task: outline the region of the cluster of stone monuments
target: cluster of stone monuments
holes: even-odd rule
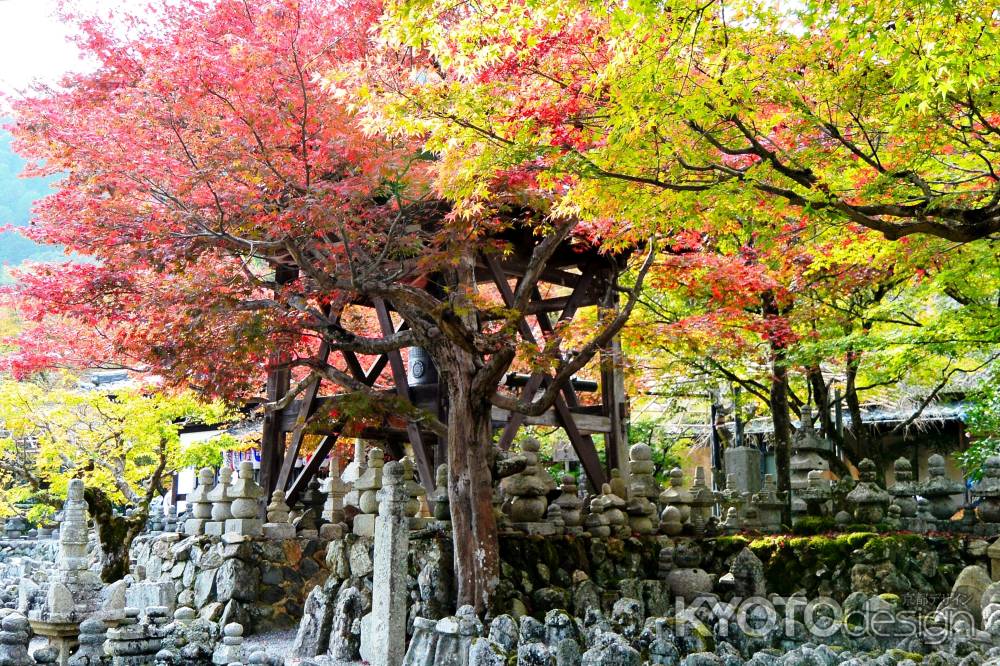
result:
[[[877,466],[867,458],[858,464],[859,479],[845,478],[834,481],[830,479],[828,458],[833,446],[812,429],[808,408],[803,409],[802,428],[796,433],[791,461],[791,505],[793,524],[807,516],[833,518],[838,525],[882,524],[890,528],[922,533],[942,531],[988,536],[1000,534],[1000,457],[994,456],[986,460],[982,480],[968,492],[974,500],[967,505],[963,500],[966,489],[965,483],[947,478],[945,458],[937,453],[927,458],[927,477],[918,481],[910,460],[900,457],[893,465],[893,482],[884,488],[877,483]]]
[[[668,617],[656,598],[691,603],[737,595],[765,596],[764,565],[747,549],[728,561],[729,573],[721,577],[704,571],[700,538],[745,532],[778,533],[786,500],[751,451],[729,450],[725,488],[714,491],[704,469],[698,468],[689,484],[680,469],[671,470],[666,488],[657,483],[651,449],[641,444],[632,446],[624,475],[616,471],[597,493],[587,493],[569,473],[558,483],[540,463],[538,442],[530,439],[496,466],[504,471],[494,493],[494,507],[502,537],[582,538],[599,550],[606,541],[652,540],[660,555],[654,581],[643,581],[633,598],[624,583],[607,620],[601,613],[601,592],[587,603],[587,576],[580,571],[578,616],[550,612],[543,621],[501,616],[485,627],[467,607],[453,616],[420,617],[435,601],[422,593],[425,585],[441,595],[432,565],[407,569],[413,541],[451,532],[446,467],[437,469],[437,489],[428,495],[416,481],[411,460],[386,463],[382,449],[358,450],[343,473],[335,462],[325,480],[312,482],[293,509],[281,490],[266,498],[247,461],[237,471],[201,469],[183,515],[155,500],[144,539],[148,553],[163,552],[155,577],[144,572],[108,587],[98,578],[81,481],[72,481],[56,528],[58,551],[53,569],[20,579],[16,607],[0,610],[0,666],[54,663],[69,665],[282,664],[284,655],[244,649],[243,634],[250,624],[230,606],[255,597],[246,590],[268,578],[245,563],[269,545],[279,559],[293,552],[300,568],[312,561],[302,549],[322,542],[332,588],[306,600],[294,654],[304,664],[366,663],[391,666],[448,663],[590,666],[624,664],[777,664],[766,657],[753,657],[734,639],[687,643],[665,635],[665,627],[699,620],[712,630],[724,615]],[[962,486],[945,478],[943,458],[931,456],[927,480],[915,481],[909,461],[896,461],[894,482],[885,490],[877,483],[874,463],[862,461],[857,482],[829,481],[820,438],[804,427],[795,442],[791,504],[795,520],[823,516],[843,525],[884,525],[914,532],[951,531],[993,535],[1000,524],[1000,457],[989,460],[983,482],[972,491],[980,506],[954,521]],[[994,634],[1000,638],[1000,593],[985,574],[963,572],[962,591],[990,587],[989,601],[964,606],[956,593],[942,607],[969,607],[978,618],[966,631],[980,661],[990,658]],[[790,639],[776,633],[752,649],[764,654],[802,653],[806,662],[819,647],[800,634]],[[845,657],[878,643],[845,640],[836,643],[838,659],[817,662],[859,664]],[[7,535],[17,541],[29,532],[26,524],[10,521]],[[48,638],[48,646],[29,651],[31,636]],[[979,554],[1000,560],[1000,545]],[[135,594],[146,585],[154,595]],[[444,556],[434,566],[447,566]]]
[[[496,497],[500,529],[538,535],[587,533],[593,537],[664,534],[670,536],[747,532],[781,533],[785,493],[779,492],[773,474],[760,475],[760,452],[747,446],[728,450],[726,482],[721,491],[710,488],[705,468],[696,468],[693,481],[687,485],[682,469],[672,469],[667,487],[662,489],[654,477],[650,447],[641,444],[630,447],[627,478],[613,469],[610,481],[596,494],[582,494],[574,476],[563,476],[557,499],[547,502],[555,486],[551,476],[537,464],[538,443],[530,440],[524,443],[521,470],[501,480]],[[859,463],[859,479],[831,480],[827,459],[819,453],[830,451],[830,444],[805,425],[796,439],[791,460],[791,508],[793,525],[806,517],[831,518],[838,526],[879,525],[916,532],[949,531],[988,535],[1000,534],[1000,456],[987,460],[983,479],[970,493],[979,503],[963,513],[960,519],[953,518],[963,505],[964,484],[947,478],[944,458],[936,453],[928,457],[928,477],[923,481],[915,481],[911,463],[903,457],[894,463],[895,481],[887,489],[878,484],[876,464],[866,458]]]
[[[784,495],[778,492],[773,475],[765,475],[763,485],[754,492],[715,492],[708,486],[705,468],[697,468],[693,482],[687,486],[681,469],[672,469],[668,488],[662,488],[655,478],[651,449],[642,443],[630,447],[626,476],[613,469],[610,480],[596,493],[584,493],[573,475],[564,475],[557,487],[552,476],[538,464],[539,443],[530,439],[522,442],[522,453],[511,456],[510,466],[519,470],[500,480],[495,497],[496,512],[501,532],[521,532],[534,535],[585,534],[597,537],[664,534],[674,536],[686,531],[699,536],[720,529],[749,529],[775,533],[781,529],[781,510],[784,505]],[[435,506],[434,515],[446,515],[446,511]],[[547,501],[556,489],[560,492],[552,502]],[[723,521],[717,516],[720,509],[726,510]]]

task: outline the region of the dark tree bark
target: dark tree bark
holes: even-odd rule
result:
[[[853,442],[851,449],[853,463],[858,464],[862,458],[870,458],[876,465],[877,472],[880,480],[884,481],[884,456],[880,446],[874,446],[863,422],[860,397],[857,388],[857,376],[861,361],[861,353],[849,348],[845,356],[845,371],[846,377],[844,398],[847,405],[851,423],[849,431]]]
[[[788,371],[784,349],[779,348],[772,351],[772,377],[769,402],[774,430],[778,491],[789,493],[791,489],[790,482],[790,452],[793,430],[791,422],[788,394]],[[782,511],[782,519],[785,524],[791,524],[790,506],[787,501]]]
[[[459,361],[460,367],[439,369],[447,379],[449,402],[448,425],[449,497],[452,516],[454,554],[457,577],[457,606],[471,605],[480,613],[489,611],[493,593],[499,579],[499,550],[492,501],[492,479],[489,467],[492,446],[491,405],[485,398],[473,394],[470,364]]]
[[[793,430],[791,422],[791,411],[786,342],[777,333],[768,336],[768,341],[771,352],[771,379],[769,391],[769,403],[774,431],[777,480],[778,490],[786,493],[786,501],[782,513],[782,520],[786,525],[791,525],[790,486],[790,453]],[[776,299],[773,293],[764,293],[762,297],[762,314],[770,318],[780,317],[787,314]]]
[[[807,378],[813,393],[819,416],[820,423],[824,436],[835,443],[843,449],[851,461],[856,465],[858,463],[853,458],[850,451],[845,448],[843,440],[837,431],[831,411],[832,406],[827,385],[820,365],[813,365],[806,368]],[[826,456],[832,471],[842,478],[850,475],[850,470],[835,452],[833,455]]]
[[[817,363],[806,367],[806,373],[817,410],[821,429],[824,436],[835,441],[837,437],[833,419],[830,413],[831,409],[828,387],[825,380],[822,369]]]
[[[134,509],[133,515],[127,517],[114,515],[113,506],[106,493],[97,488],[87,487],[85,491],[85,498],[88,504],[90,516],[94,518],[101,549],[101,580],[109,584],[122,579],[129,573],[130,561],[130,548],[133,541],[142,531],[148,519],[148,502],[144,502]]]

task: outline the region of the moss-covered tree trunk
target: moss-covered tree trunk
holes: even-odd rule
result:
[[[112,503],[105,492],[94,488],[86,488],[85,495],[91,517],[95,520],[98,538],[101,548],[100,560],[102,581],[109,584],[122,579],[130,572],[130,548],[133,541],[142,531],[148,519],[148,502],[144,502],[135,508],[132,516],[115,516]]]

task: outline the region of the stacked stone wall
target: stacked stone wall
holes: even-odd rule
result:
[[[28,558],[42,562],[54,562],[58,549],[58,543],[57,539],[24,538],[15,540],[5,539],[0,539],[0,563],[5,563],[14,558]]]
[[[897,595],[904,606],[926,611],[946,597],[961,569],[973,563],[988,567],[987,542],[960,537],[862,532],[836,535],[759,537],[740,536],[699,539],[658,537],[594,538],[587,536],[503,536],[500,541],[502,567],[496,612],[542,619],[551,611],[562,610],[581,618],[592,608],[609,615],[622,599],[638,600],[646,616],[669,616],[675,599],[689,592],[684,586],[703,585],[693,593],[724,593],[722,581],[738,554],[747,548],[764,564],[762,572],[768,592],[783,596],[830,597],[842,602],[855,593]],[[308,658],[319,654],[351,654],[359,640],[358,621],[371,610],[373,539],[349,535],[328,543],[325,563],[331,574],[324,585],[314,588],[307,603],[307,616],[314,619],[301,625],[295,655]],[[415,617],[433,621],[455,614],[450,538],[440,534],[413,532],[408,559],[409,633],[413,633]],[[684,558],[690,561],[692,548],[700,564],[690,567],[671,555],[684,549]]]
[[[312,589],[325,581],[329,573],[323,544],[316,539],[294,539],[275,541],[208,536],[183,537],[172,532],[140,539],[134,543],[132,552],[135,574],[140,587],[144,583],[166,589],[168,599],[159,598],[162,604],[194,608],[201,618],[222,623],[237,622],[254,632],[296,626],[301,619],[305,600]]]

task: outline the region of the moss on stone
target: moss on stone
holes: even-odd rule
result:
[[[884,653],[891,658],[896,663],[909,659],[917,663],[921,663],[924,659],[923,655],[918,653],[908,652],[897,648],[893,648]]]
[[[836,521],[831,517],[807,516],[798,519],[792,529],[792,534],[807,536],[816,535],[835,531],[837,527]]]
[[[890,593],[884,593],[877,596],[884,601],[897,608],[901,607],[902,600],[900,596],[896,594]]]

